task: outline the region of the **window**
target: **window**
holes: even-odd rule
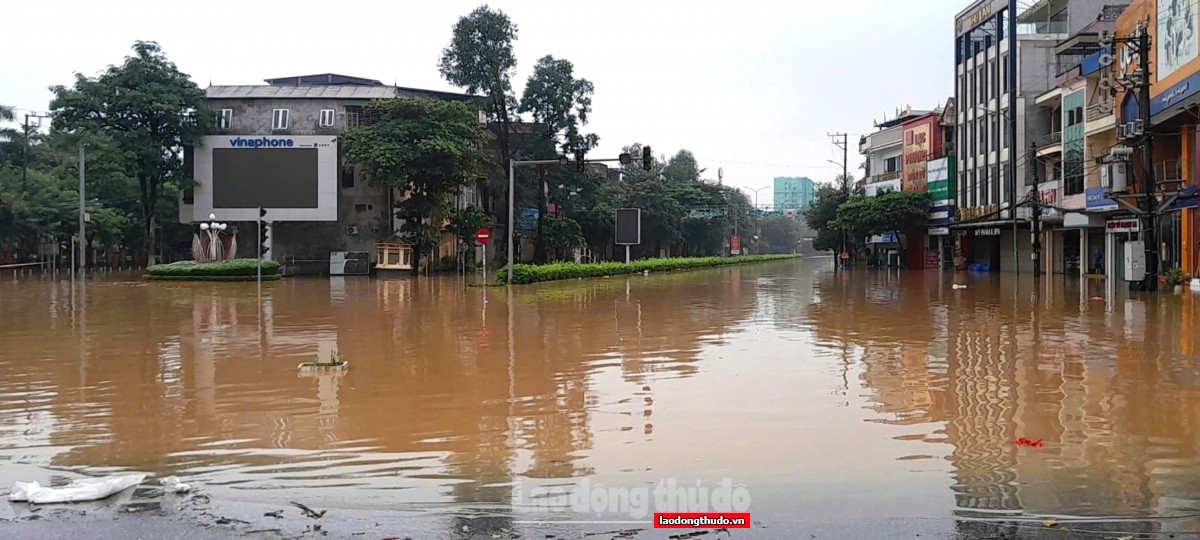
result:
[[[901,160],[901,156],[889,158],[885,158],[885,172],[894,172],[900,170]]]
[[[355,210],[359,212],[367,212],[373,210],[373,205],[371,204],[359,203],[355,205]]]
[[[220,109],[217,114],[216,119],[216,129],[220,131],[227,131],[231,129],[231,125],[233,110],[231,109]]]
[[[273,112],[272,129],[278,131],[289,130],[289,109],[274,109]]]
[[[320,112],[319,123],[319,127],[326,127],[324,128],[334,127],[336,117],[336,113],[334,109],[322,109]]]
[[[341,187],[346,188],[350,188],[354,187],[354,171],[352,168],[342,169],[341,176]]]

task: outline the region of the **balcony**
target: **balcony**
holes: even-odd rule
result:
[[[1062,135],[1061,130],[1057,132],[1051,133],[1037,138],[1034,142],[1034,146],[1040,149],[1046,147],[1061,144],[1062,140]]]
[[[875,183],[888,181],[893,180],[900,179],[903,171],[891,171],[875,175],[872,179],[871,183]]]

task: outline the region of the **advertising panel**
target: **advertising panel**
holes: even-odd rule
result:
[[[200,147],[195,147],[193,173],[195,181],[192,221],[203,221],[211,213],[226,221],[254,221],[259,219],[257,207],[269,209],[271,221],[337,221],[338,170],[339,168],[335,136],[252,136],[220,135],[203,137]]]
[[[1181,67],[1197,58],[1197,7],[1195,1],[1185,0],[1157,0],[1157,36],[1153,41],[1157,44],[1157,54],[1158,80],[1165,79]]]
[[[903,157],[903,176],[902,191],[923,191],[927,189],[926,183],[927,163],[931,155],[931,127],[929,122],[924,122],[910,127],[906,127],[904,134]]]
[[[937,201],[948,201],[954,199],[954,192],[953,187],[955,181],[951,173],[951,161],[948,157],[935,160],[932,160],[927,163],[927,188],[931,195],[932,200]]]

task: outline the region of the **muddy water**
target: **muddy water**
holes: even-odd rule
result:
[[[1170,518],[1200,514],[1200,296],[1146,296],[1084,290],[1059,278],[1041,286],[1011,276],[974,278],[879,271],[830,272],[828,261],[808,261],[482,291],[455,280],[296,279],[264,286],[260,297],[254,284],[150,284],[111,274],[81,285],[28,277],[0,278],[0,472],[27,465],[95,474],[124,470],[180,475],[218,497],[251,501],[305,500],[331,507],[409,509],[504,506],[529,486],[589,482],[636,488],[666,479],[713,484],[727,478],[748,488],[756,521],[802,513],[830,521],[886,516],[946,519],[1018,515]],[[351,363],[345,374],[298,376],[295,365],[337,350]],[[1016,437],[1045,440],[1042,448],[1018,447]],[[1197,521],[1184,519],[1175,530],[1198,529]]]

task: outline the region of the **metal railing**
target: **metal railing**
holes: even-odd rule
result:
[[[873,179],[872,183],[882,182],[901,178],[902,171],[891,171],[876,175]]]
[[[1035,139],[1034,145],[1039,148],[1050,146],[1057,144],[1061,144],[1062,140],[1062,135],[1061,131],[1050,133],[1051,134],[1044,135]]]

